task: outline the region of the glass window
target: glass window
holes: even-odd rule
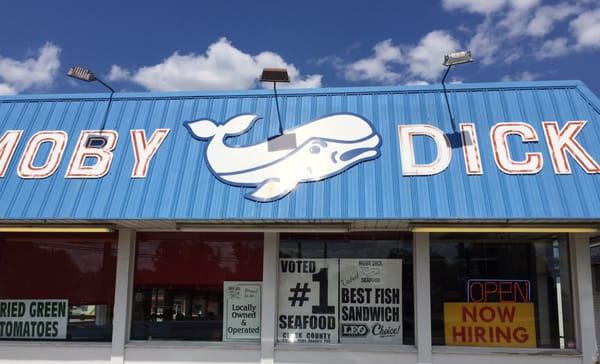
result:
[[[244,339],[260,337],[260,295],[255,286],[243,282],[262,282],[263,240],[262,234],[159,233],[138,233],[137,240],[134,285],[134,300],[131,338],[135,340],[183,340],[214,341]],[[241,310],[233,315],[240,321],[224,323],[224,312],[234,306]],[[224,306],[224,289],[229,290],[237,296],[237,304]],[[224,338],[223,334],[229,328],[231,335]],[[245,319],[245,326],[240,322]]]
[[[318,343],[399,344],[414,345],[413,264],[412,234],[398,232],[385,233],[315,234],[282,234],[280,242],[278,330],[278,342],[295,343]]]
[[[432,337],[434,345],[465,346],[552,348],[575,348],[575,341],[567,235],[533,234],[431,234],[431,281]]]
[[[5,339],[36,340],[110,341],[112,334],[112,321],[115,286],[116,262],[116,234],[0,234],[0,338]]]

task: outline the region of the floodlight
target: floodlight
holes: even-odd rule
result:
[[[96,77],[92,71],[86,68],[79,66],[72,66],[68,71],[66,75],[73,78],[84,81],[89,82],[97,81],[107,88],[111,91],[111,98],[113,92],[114,94],[114,89],[97,77]]]
[[[455,52],[445,55],[443,65],[448,67],[451,66],[466,63],[472,62],[473,60],[471,51],[458,51],[460,52]]]
[[[264,68],[259,80],[262,82],[273,82],[274,93],[275,97],[276,107],[279,125],[279,134],[268,139],[268,150],[273,151],[290,150],[296,148],[297,145],[296,141],[296,137],[294,133],[284,134],[280,115],[277,90],[276,85],[279,82],[286,83],[290,82],[289,76],[287,70],[283,68]]]
[[[280,82],[289,83],[290,81],[287,70],[283,68],[265,68],[262,72],[260,79],[261,82]]]
[[[105,125],[107,118],[112,102],[114,92],[115,92],[113,88],[94,75],[92,71],[86,68],[79,66],[72,66],[68,71],[66,75],[68,76],[82,81],[89,82],[97,81],[105,87],[110,90],[110,94],[107,108],[104,115],[102,126],[100,130],[104,130]],[[86,142],[86,147],[91,148],[103,148],[108,142],[105,136],[101,135],[91,135]]]
[[[88,69],[78,66],[73,66],[68,70],[67,75],[67,76],[80,80],[88,82],[92,82],[96,80],[96,76]]]
[[[456,132],[456,128],[450,105],[448,98],[447,91],[445,83],[446,78],[452,66],[462,64],[473,62],[471,50],[468,51],[463,51],[453,52],[445,55],[443,65],[447,67],[441,82],[445,99],[453,130]]]

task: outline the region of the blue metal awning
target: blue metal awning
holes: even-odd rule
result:
[[[284,129],[288,130],[334,114],[351,114],[367,121],[380,139],[378,155],[320,181],[300,183],[288,194],[272,201],[258,202],[245,197],[253,188],[242,183],[235,185],[222,182],[209,167],[205,156],[207,143],[194,138],[183,123],[196,120],[213,120],[220,125],[237,115],[252,114],[260,117],[247,132],[228,140],[229,144],[248,145],[264,141],[278,133],[277,116],[272,93],[267,90],[203,93],[115,93],[105,128],[119,132],[109,172],[101,178],[64,178],[82,130],[100,129],[107,105],[107,94],[65,95],[24,95],[0,97],[0,137],[8,130],[23,130],[22,136],[0,183],[0,219],[5,221],[50,220],[162,220],[185,221],[229,220],[233,221],[352,220],[557,220],[600,221],[600,174],[588,173],[568,154],[572,174],[558,175],[553,168],[541,122],[554,120],[561,126],[572,120],[587,120],[585,127],[576,138],[595,161],[600,161],[600,101],[579,81],[539,82],[448,85],[448,95],[456,126],[451,123],[441,86],[345,88],[280,91],[280,106]],[[398,126],[426,123],[448,133],[452,146],[451,163],[441,173],[425,176],[405,176],[402,170]],[[521,157],[527,153],[541,153],[545,163],[538,174],[510,175],[498,169],[489,131],[500,122],[523,122],[531,125],[539,137],[537,142],[526,143],[509,136],[508,143],[515,156]],[[18,169],[28,141],[38,131],[64,131],[68,137],[64,153],[56,171],[44,179],[21,178]],[[161,127],[170,131],[150,161],[145,178],[131,178],[135,160],[130,130],[144,129],[148,138]],[[476,125],[483,175],[468,175],[456,125],[467,121]],[[426,163],[435,158],[434,144],[422,141],[414,145],[417,163]],[[49,147],[45,145],[34,160],[37,165],[45,163]],[[285,176],[270,179],[277,189]]]

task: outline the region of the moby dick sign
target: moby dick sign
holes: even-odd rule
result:
[[[113,167],[113,159],[119,158],[119,168],[131,169],[130,179],[162,178],[161,173],[168,173],[164,167],[152,170],[158,155],[173,159],[173,143],[199,143],[204,152],[186,157],[185,162],[202,164],[218,180],[234,188],[242,188],[248,201],[271,202],[284,198],[303,183],[322,183],[362,164],[375,165],[382,154],[393,153],[401,169],[401,176],[430,176],[444,172],[450,166],[454,153],[464,160],[464,172],[469,176],[479,176],[485,173],[482,156],[488,152],[493,167],[505,175],[534,175],[551,168],[556,175],[572,174],[576,168],[590,175],[600,174],[599,156],[592,156],[584,146],[586,120],[571,120],[560,124],[555,121],[544,121],[536,125],[518,121],[497,123],[491,126],[485,144],[475,123],[459,123],[457,128],[460,139],[459,148],[451,145],[448,133],[430,124],[388,124],[385,136],[364,116],[347,113],[339,113],[297,123],[296,127],[283,131],[283,137],[293,137],[295,144],[287,149],[271,149],[269,144],[272,139],[265,138],[253,144],[237,145],[228,139],[250,133],[257,134],[254,126],[261,117],[254,114],[242,114],[220,122],[204,118],[184,122],[185,129],[180,130],[187,138],[177,137],[177,142],[171,138],[171,128],[160,127],[153,130],[137,129],[127,130],[128,138],[122,138],[117,130],[82,130],[71,144],[69,134],[62,130],[44,130],[27,133],[23,130],[7,130],[0,135],[0,182],[12,174],[24,180],[33,180],[61,176],[66,179],[97,179],[107,176]],[[426,156],[431,160],[423,161],[425,149],[414,147],[418,140],[426,140],[433,150]],[[383,139],[388,140],[389,133],[394,133],[399,146],[384,145]],[[103,142],[96,146],[88,142],[93,138],[102,138]]]

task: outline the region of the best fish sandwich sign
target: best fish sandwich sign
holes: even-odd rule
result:
[[[342,113],[322,117],[308,122],[298,122],[295,128],[284,131],[284,135],[295,135],[296,147],[284,150],[270,150],[266,139],[255,144],[234,145],[228,139],[248,133],[261,117],[253,114],[238,115],[222,123],[203,118],[183,123],[189,134],[186,143],[205,143],[204,155],[189,155],[209,169],[216,179],[235,188],[247,188],[246,199],[259,202],[271,202],[285,197],[301,184],[308,182],[321,183],[363,163],[374,163],[382,153],[394,153],[391,144],[386,146],[380,133],[364,116]],[[471,177],[485,174],[482,162],[482,153],[491,153],[497,169],[506,175],[534,175],[549,167],[557,175],[573,174],[573,168],[579,168],[591,175],[600,173],[599,155],[592,156],[579,140],[587,124],[586,120],[572,120],[560,124],[555,121],[543,121],[536,125],[520,121],[496,123],[483,133],[488,133],[491,150],[481,150],[480,136],[475,123],[460,123],[456,133],[448,133],[430,124],[389,124],[397,136],[401,176],[430,176],[444,172],[452,163],[453,149],[449,136],[459,135],[459,152],[464,159],[464,173]],[[44,179],[55,176],[62,163],[67,163],[64,179],[95,179],[104,177],[109,173],[116,154],[131,161],[131,178],[146,179],[155,157],[169,142],[170,128],[157,128],[153,130],[137,129],[128,130],[129,142],[125,147],[117,130],[82,130],[70,151],[67,147],[70,136],[64,130],[46,130],[38,131],[27,137],[25,130],[5,130],[0,137],[0,181],[6,177],[10,166],[19,178],[26,180]],[[415,146],[417,140],[426,140],[434,147],[433,159],[424,161],[423,149]],[[103,137],[104,143],[98,146],[90,145],[89,138]]]

